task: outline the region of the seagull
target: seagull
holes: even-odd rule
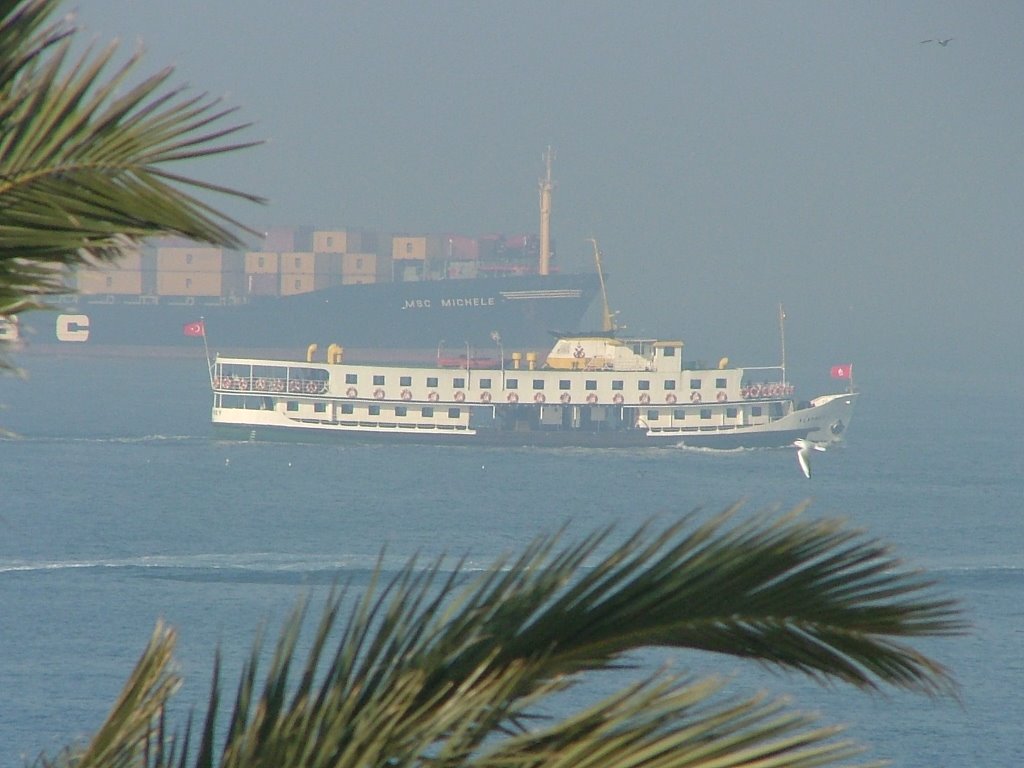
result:
[[[797,456],[800,468],[808,480],[811,476],[811,471],[810,460],[811,450],[822,451],[826,450],[825,446],[813,442],[806,439],[798,439],[793,442],[794,446],[798,448]]]
[[[928,40],[924,40],[920,41],[920,44],[924,44],[929,43],[935,41],[932,39],[926,39]]]
[[[945,39],[941,39],[937,41],[939,45],[945,47],[949,42],[953,40],[953,38],[949,38]]]

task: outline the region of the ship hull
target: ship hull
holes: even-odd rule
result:
[[[202,319],[210,347],[222,351],[303,350],[313,342],[324,347],[335,342],[347,349],[437,350],[441,346],[454,350],[495,348],[495,332],[506,347],[539,348],[549,345],[551,330],[576,329],[600,287],[596,273],[565,275],[501,277],[340,286],[287,297],[255,297],[244,303],[197,299],[117,301],[114,297],[69,296],[57,309],[28,313],[21,319],[17,332],[19,341],[30,347],[71,349],[160,348],[197,348],[197,339],[184,335],[183,328]]]

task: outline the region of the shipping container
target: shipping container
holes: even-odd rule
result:
[[[342,285],[365,284],[371,284],[377,282],[376,278],[374,274],[354,274],[350,275],[342,275]]]
[[[444,255],[449,261],[464,261],[479,259],[479,244],[476,238],[460,235],[449,234],[443,237]]]
[[[314,254],[310,251],[307,252],[286,252],[280,254],[280,270],[282,274],[287,273],[305,274],[311,276],[315,273],[315,263]]]
[[[264,251],[255,251],[245,253],[245,274],[270,274],[275,275],[280,272],[280,256],[278,252]]]
[[[359,230],[318,230],[313,232],[313,241],[312,250],[316,253],[343,253],[361,249]]]
[[[435,235],[417,236],[397,235],[392,238],[392,257],[396,260],[435,260],[443,257],[445,252],[442,244],[443,236]]]
[[[280,295],[285,296],[306,293],[316,290],[321,290],[341,284],[342,280],[341,275],[315,275],[304,273],[285,272],[280,275]]]
[[[221,272],[225,265],[224,250],[220,248],[197,246],[190,247],[161,247],[157,249],[157,266],[158,272]]]
[[[276,296],[280,295],[280,274],[258,273],[248,273],[245,279],[245,294],[255,296]]]
[[[220,272],[202,272],[161,270],[157,274],[157,294],[161,296],[222,296],[222,276]]]
[[[77,289],[79,293],[87,295],[101,294],[122,295],[140,295],[143,291],[142,269],[128,269],[106,268],[104,269],[80,269],[77,273]]]
[[[345,253],[342,258],[342,275],[368,274],[377,275],[377,258],[376,254],[370,253]]]
[[[447,265],[447,277],[450,279],[470,279],[478,277],[479,272],[478,267],[478,261],[474,260],[465,260],[463,261],[449,261]]]

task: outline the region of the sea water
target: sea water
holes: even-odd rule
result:
[[[314,615],[331,586],[343,580],[365,585],[379,557],[391,571],[416,554],[425,561],[444,553],[466,558],[466,568],[484,568],[503,554],[519,552],[534,537],[566,526],[566,542],[611,524],[620,539],[653,516],[664,524],[692,511],[702,520],[741,498],[749,515],[765,509],[785,510],[810,498],[809,516],[838,516],[893,545],[898,556],[937,579],[941,592],[960,599],[974,628],[965,636],[916,642],[949,668],[961,686],[961,701],[899,693],[865,694],[841,685],[823,687],[792,674],[771,673],[733,658],[652,650],[637,657],[649,672],[668,662],[676,672],[724,674],[729,694],[768,692],[790,695],[796,708],[819,712],[823,722],[848,724],[848,735],[869,747],[867,758],[889,758],[900,766],[1024,765],[1024,476],[1024,418],[996,383],[964,394],[959,380],[933,373],[888,372],[862,385],[863,393],[845,446],[814,456],[814,478],[804,479],[790,450],[485,450],[456,447],[252,444],[213,441],[209,436],[210,399],[204,363],[193,360],[64,359],[28,356],[17,361],[30,372],[28,380],[0,377],[0,426],[21,435],[0,443],[0,767],[15,766],[87,736],[100,725],[159,619],[178,630],[177,661],[185,682],[171,713],[179,727],[190,709],[205,704],[215,651],[222,651],[228,699],[261,626],[271,640],[300,597],[310,596]]]

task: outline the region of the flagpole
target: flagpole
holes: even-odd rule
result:
[[[785,386],[786,382],[786,362],[784,325],[785,315],[782,303],[779,303],[779,324],[780,334],[781,356],[782,382]]]
[[[210,380],[211,390],[213,387],[213,367],[210,358],[210,356],[205,329],[205,319],[201,316],[200,321],[205,354],[208,367],[208,375]]]

